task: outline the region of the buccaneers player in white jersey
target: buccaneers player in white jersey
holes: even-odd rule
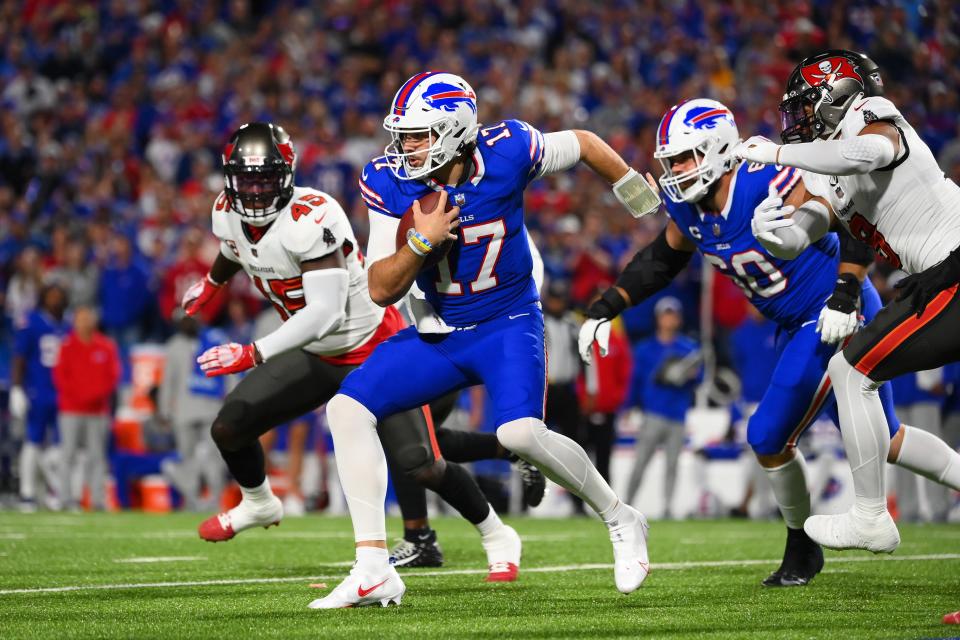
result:
[[[960,488],[960,454],[929,433],[914,428],[896,452],[892,450],[877,389],[881,383],[908,372],[936,368],[960,358],[960,334],[956,329],[960,314],[960,188],[942,173],[929,149],[891,101],[883,97],[879,70],[865,55],[836,49],[803,60],[791,74],[781,107],[784,147],[763,139],[750,139],[738,150],[741,157],[751,161],[802,168],[806,195],[789,198],[786,205],[774,194],[756,208],[752,227],[758,239],[775,255],[790,258],[824,234],[836,219],[894,266],[911,274],[897,285],[901,295],[888,305],[830,361],[829,372],[838,401],[842,435],[853,475],[856,498],[852,510],[841,515],[808,517],[804,529],[813,540],[832,549],[864,548],[875,552],[891,552],[899,545],[899,533],[886,507],[884,461],[891,457],[902,466],[954,488]],[[825,319],[842,324],[856,321],[855,312]]]
[[[258,437],[272,428],[319,407],[333,397],[346,375],[362,363],[373,349],[405,324],[394,307],[381,308],[370,300],[362,254],[343,208],[329,195],[314,189],[293,186],[296,153],[288,135],[279,125],[252,122],[237,129],[223,152],[225,187],[212,210],[213,230],[222,247],[208,276],[188,290],[182,302],[187,314],[196,314],[237,271],[244,270],[285,321],[277,330],[253,343],[216,345],[197,358],[207,377],[251,370],[227,397],[211,429],[212,436],[244,496],[239,506],[205,520],[199,527],[200,537],[212,541],[228,540],[246,528],[276,524],[283,515],[282,503],[273,495],[264,468],[264,456]],[[439,494],[479,529],[491,568],[519,562],[521,540],[514,530],[501,522],[465,469],[444,460],[426,407],[390,416],[379,425],[376,434],[361,429],[347,436],[333,434],[340,478],[369,473],[372,462],[357,453],[381,449],[378,435],[396,468]],[[491,569],[489,581],[514,580],[517,571],[508,576]],[[393,569],[388,580],[402,584]],[[392,585],[380,583],[385,595]]]

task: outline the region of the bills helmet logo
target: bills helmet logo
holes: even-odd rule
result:
[[[450,112],[456,111],[460,104],[466,104],[475,114],[477,111],[476,100],[476,96],[474,92],[466,90],[461,87],[452,84],[441,82],[437,82],[428,87],[424,92],[422,96],[423,100],[429,105],[434,108]]]
[[[729,110],[709,107],[697,107],[689,110],[688,114],[683,121],[685,125],[695,129],[715,129],[718,123],[725,120],[732,125],[734,124],[732,115]]]
[[[835,81],[845,78],[852,78],[863,84],[864,80],[848,59],[839,56],[826,59],[814,64],[801,68],[801,74],[803,78],[811,87],[823,84],[831,84]]]

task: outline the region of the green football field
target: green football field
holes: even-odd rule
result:
[[[829,553],[825,571],[807,588],[765,589],[758,582],[778,564],[783,542],[782,524],[736,521],[652,522],[651,536],[652,573],[639,592],[622,597],[613,586],[610,549],[603,527],[593,519],[546,520],[518,519],[511,522],[526,541],[520,579],[514,584],[484,584],[484,558],[475,532],[463,521],[447,518],[434,521],[448,561],[442,569],[403,571],[408,590],[401,607],[327,611],[308,610],[305,605],[337,584],[352,559],[351,529],[346,518],[312,517],[285,520],[279,528],[246,532],[229,543],[209,544],[195,537],[196,516],[16,514],[0,511],[0,638],[257,638],[586,637],[917,638],[960,636],[960,628],[940,624],[941,615],[960,608],[960,525],[903,526],[901,547],[892,557],[878,558],[864,552]]]

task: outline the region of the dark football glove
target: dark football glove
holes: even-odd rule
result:
[[[919,317],[933,298],[942,291],[960,282],[960,249],[956,249],[941,262],[921,272],[910,275],[899,281],[894,287],[900,292],[897,301],[908,301]]]

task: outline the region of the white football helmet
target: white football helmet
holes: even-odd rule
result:
[[[390,167],[398,179],[410,180],[423,178],[453,159],[469,145],[476,141],[478,129],[476,93],[463,78],[451,73],[427,71],[414,76],[404,83],[394,97],[390,112],[384,120],[383,126],[391,135],[391,143],[385,148],[385,155],[390,161]],[[409,163],[410,156],[423,152],[404,153],[401,141],[401,133],[427,133],[430,137],[430,145],[426,151],[427,156],[422,166],[416,167]]]
[[[700,98],[682,102],[672,107],[663,117],[657,130],[657,145],[654,157],[660,161],[665,171],[658,181],[671,200],[677,203],[698,201],[706,195],[710,187],[722,174],[736,166],[737,160],[732,151],[741,140],[732,112],[721,103],[711,99]],[[670,159],[684,152],[692,152],[696,165],[694,169],[678,174],[673,173]]]

